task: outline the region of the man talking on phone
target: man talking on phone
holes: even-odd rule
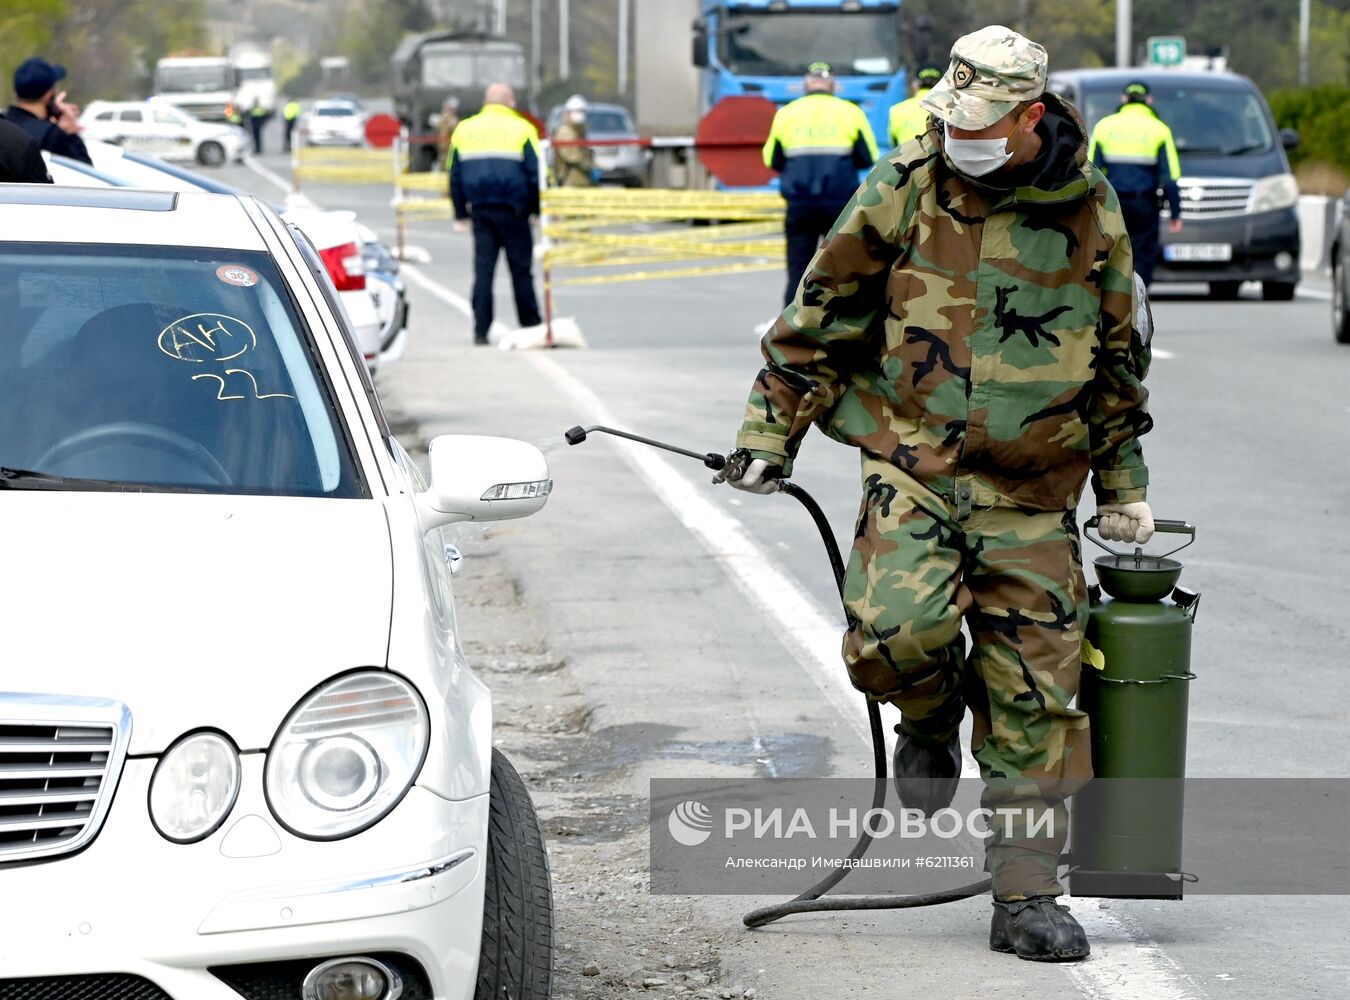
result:
[[[65,100],[65,91],[56,92],[56,84],[67,75],[64,67],[52,64],[39,57],[31,57],[19,65],[14,74],[15,101],[4,114],[7,119],[25,131],[42,150],[93,164],[83,140],[79,137],[78,106]]]

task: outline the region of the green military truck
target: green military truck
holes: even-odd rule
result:
[[[526,56],[522,45],[497,36],[463,31],[419,34],[406,36],[392,56],[394,110],[413,138],[411,162],[412,170],[427,171],[436,160],[435,119],[447,98],[458,98],[461,119],[480,110],[484,88],[492,83],[505,82],[520,92],[526,85]]]

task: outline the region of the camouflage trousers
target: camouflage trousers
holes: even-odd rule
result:
[[[1056,871],[1067,834],[1066,798],[1092,777],[1087,715],[1069,706],[1078,689],[1087,599],[1074,512],[1041,512],[1010,508],[974,508],[966,516],[888,462],[863,458],[864,497],[844,585],[850,623],[842,652],[853,683],[872,699],[897,705],[905,732],[924,739],[947,740],[957,731],[968,706],[973,716],[972,750],[985,783],[984,808],[1012,810],[1004,817],[1037,815],[1033,822],[994,822],[985,855],[997,899],[1060,894]],[[973,642],[968,658],[961,629],[963,619]]]

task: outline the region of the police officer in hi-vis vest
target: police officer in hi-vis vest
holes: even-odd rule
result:
[[[533,284],[533,236],[529,219],[540,211],[538,134],[535,126],[515,111],[515,98],[511,87],[497,82],[486,89],[482,111],[458,124],[450,140],[449,187],[458,231],[473,231],[475,268],[472,297],[476,344],[486,344],[494,314],[493,279],[499,255],[504,252],[512,280],[518,322],[522,328],[542,323]]]
[[[787,203],[785,230],[787,242],[787,282],[784,301],[790,304],[806,267],[859,184],[859,171],[870,168],[879,155],[865,115],[857,105],[834,96],[835,80],[828,63],[812,63],[804,81],[805,95],[778,110],[763,152],[765,165],[780,173],[781,192]]]
[[[1134,250],[1135,270],[1146,285],[1150,285],[1159,249],[1159,189],[1163,192],[1169,208],[1171,233],[1182,230],[1180,197],[1178,183],[1180,172],[1179,159],[1171,130],[1154,111],[1147,85],[1140,80],[1126,85],[1120,110],[1098,122],[1091,135],[1088,155],[1103,172],[1119,196],[1122,211]]]
[[[906,141],[926,131],[929,113],[920,103],[941,78],[943,70],[930,64],[919,69],[916,75],[916,88],[913,96],[893,106],[889,114],[889,139],[892,147],[898,147]]]

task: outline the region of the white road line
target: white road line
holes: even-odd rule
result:
[[[762,613],[781,627],[785,643],[835,709],[850,722],[865,743],[871,744],[865,708],[859,693],[850,685],[840,659],[842,626],[837,617],[829,617],[779,563],[751,538],[739,520],[722,510],[654,451],[621,439],[610,440],[666,506],[717,559],[732,580]],[[620,423],[591,389],[547,354],[533,351],[522,354],[579,406],[590,423],[614,426]],[[400,273],[466,316],[471,314],[470,302],[406,264]]]
[[[739,589],[780,629],[786,645],[826,698],[868,743],[870,738],[862,699],[847,679],[840,660],[841,627],[749,534],[737,519],[725,513],[655,452],[616,438],[613,442],[668,508],[717,559]],[[1155,942],[1147,939],[1131,921],[1080,900],[1074,910],[1093,941],[1093,955],[1087,962],[1060,966],[1089,1000],[1205,1000],[1206,995]],[[612,426],[617,422],[600,397],[545,352],[523,352],[526,357],[581,407],[592,422]],[[469,301],[407,264],[401,270],[416,284],[467,317],[472,315]]]
[[[1170,351],[1154,348],[1152,351],[1152,357],[1155,359],[1170,360],[1176,357],[1175,353]]]
[[[242,161],[244,166],[288,195],[287,201],[288,207],[305,208],[319,208],[316,204],[304,194],[294,190],[292,184],[268,168],[257,162],[252,156],[246,155]]]
[[[1329,291],[1325,291],[1318,289],[1305,289],[1300,287],[1296,293],[1297,297],[1322,301],[1331,301],[1333,294]]]
[[[400,263],[400,274],[409,278],[415,283],[453,308],[468,318],[472,318],[472,306],[468,299],[458,294],[423,274],[418,267],[407,263]]]
[[[742,523],[710,500],[705,493],[651,449],[616,438],[619,450],[668,508],[713,555],[735,584],[767,618],[777,625],[785,644],[835,709],[854,726],[861,738],[870,745],[864,699],[848,680],[840,656],[843,628],[840,612],[828,614],[769,553],[753,540]],[[539,369],[586,413],[589,422],[611,426],[618,423],[597,395],[547,353],[529,352],[526,359]],[[764,502],[792,502],[784,498]]]
[[[1092,956],[1086,961],[1061,967],[1085,996],[1094,1000],[1206,1000],[1208,994],[1165,953],[1131,918],[1097,908],[1097,900],[1076,900],[1072,910],[1087,933],[1092,947]]]

